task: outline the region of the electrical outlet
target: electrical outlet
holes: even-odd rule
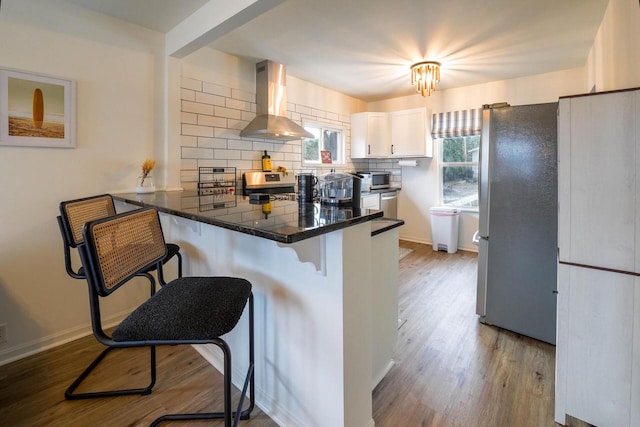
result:
[[[7,337],[7,324],[0,324],[0,343],[4,343],[7,342],[8,338]]]

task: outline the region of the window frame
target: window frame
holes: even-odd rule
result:
[[[480,138],[478,149],[479,151],[481,144],[481,135],[471,134],[466,135],[450,136],[433,138],[435,143],[437,143],[438,149],[438,185],[439,189],[438,194],[438,202],[440,206],[455,208],[461,211],[479,213],[479,207],[461,206],[449,204],[447,206],[444,201],[444,168],[448,166],[450,167],[461,166],[459,167],[469,166],[473,167],[474,166],[478,168],[478,181],[479,177],[480,159],[478,154],[478,162],[472,162],[467,161],[463,162],[444,162],[444,139],[466,138],[476,136]],[[477,192],[478,196],[478,204],[479,202],[479,187]]]
[[[305,146],[307,138],[302,138],[301,143],[301,162],[303,167],[324,168],[332,168],[336,166],[344,166],[347,164],[346,153],[346,130],[343,126],[314,121],[313,120],[303,119],[303,128],[311,127],[319,129],[321,135],[323,135],[325,131],[331,131],[339,133],[337,150],[341,158],[340,158],[338,163],[336,159],[332,159],[332,163],[328,164],[321,161],[307,161],[305,158]],[[322,150],[322,145],[319,149]]]

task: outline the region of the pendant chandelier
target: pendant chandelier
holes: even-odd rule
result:
[[[423,96],[430,96],[431,93],[435,91],[435,84],[440,81],[440,63],[433,61],[425,61],[411,65],[411,84],[416,86],[417,92]]]

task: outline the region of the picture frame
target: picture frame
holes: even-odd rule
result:
[[[72,148],[76,148],[76,82],[66,79],[20,71],[0,68],[0,146]]]
[[[331,151],[327,150],[321,150],[321,162],[324,164],[332,164],[332,162]]]

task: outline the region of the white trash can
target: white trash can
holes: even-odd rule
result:
[[[434,251],[442,250],[451,253],[457,252],[459,221],[459,210],[456,208],[442,207],[430,207],[431,226],[431,230],[433,246]]]

